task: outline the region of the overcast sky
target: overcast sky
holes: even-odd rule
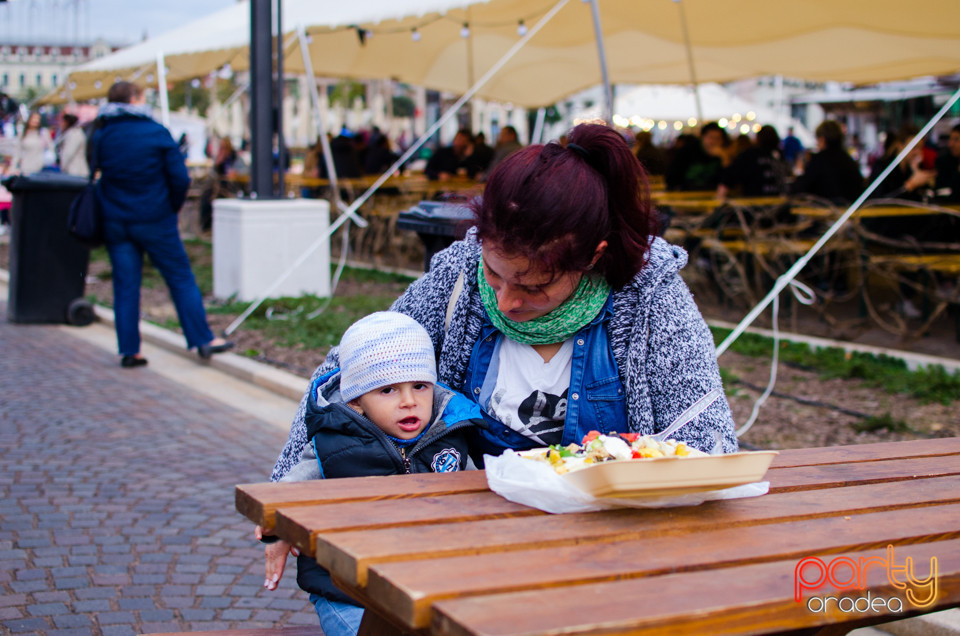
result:
[[[234,4],[237,0],[9,0],[0,4],[0,43],[51,39],[59,42],[90,41],[100,36],[115,44],[130,44],[141,40],[144,34],[154,36]]]

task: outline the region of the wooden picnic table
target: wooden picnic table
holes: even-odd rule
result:
[[[731,197],[723,199],[717,198],[715,193],[710,193],[709,197],[700,198],[687,196],[683,197],[676,197],[677,193],[668,192],[661,196],[653,196],[653,202],[658,206],[671,207],[678,211],[709,212],[723,205],[732,205],[744,207],[767,206],[775,206],[787,203],[788,199],[784,197]]]
[[[699,506],[663,509],[625,509],[553,516],[509,501],[488,490],[483,471],[236,486],[236,508],[251,520],[271,529],[328,568],[339,585],[368,607],[360,633],[488,634],[622,634],[648,630],[673,634],[772,633],[832,626],[859,626],[960,606],[960,437],[902,442],[782,451],[766,475],[771,491],[763,497],[708,502]],[[801,596],[795,601],[796,570],[803,559]],[[906,559],[912,559],[913,581],[904,589]],[[862,589],[838,589],[829,582],[856,585],[863,571]],[[862,608],[869,593],[871,606],[865,612],[847,607]],[[936,574],[930,580],[931,560],[936,559]]]
[[[429,180],[425,175],[393,175],[382,184],[381,189],[395,189],[405,194],[416,194],[428,198],[440,192],[469,192],[482,190],[482,183],[472,179],[457,177],[445,180]],[[285,173],[284,180],[286,188],[325,188],[331,186],[331,180],[324,178],[312,177],[294,173]],[[381,175],[367,175],[356,178],[338,178],[338,185],[358,196],[364,192],[378,180]],[[228,177],[229,181],[244,184],[249,183],[249,175],[241,174]]]
[[[883,205],[885,206],[877,206],[863,207],[854,212],[853,216],[860,218],[877,218],[937,215],[952,212],[960,215],[960,206],[954,205],[948,205],[936,207]],[[799,206],[791,209],[792,215],[826,219],[839,218],[846,209],[840,208]]]

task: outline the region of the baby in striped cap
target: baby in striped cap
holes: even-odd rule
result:
[[[368,419],[389,436],[403,440],[409,440],[419,435],[430,421],[433,408],[434,385],[437,380],[435,354],[433,344],[426,330],[412,318],[397,312],[376,312],[356,322],[344,333],[339,350],[340,370],[340,391],[343,402]]]

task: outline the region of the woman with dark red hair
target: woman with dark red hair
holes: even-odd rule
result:
[[[439,380],[479,403],[489,427],[475,438],[471,453],[480,465],[483,453],[577,442],[591,429],[649,434],[663,430],[691,405],[718,388],[720,397],[674,435],[677,439],[709,452],[720,438],[725,453],[737,450],[732,416],[722,390],[713,339],[678,271],[687,263],[686,252],[654,236],[654,219],[641,166],[620,135],[605,126],[592,124],[574,128],[565,147],[555,143],[529,146],[509,156],[490,176],[482,198],[474,205],[475,225],[462,240],[434,256],[429,272],[415,282],[391,308],[416,318],[430,333],[437,351]],[[302,406],[271,478],[279,479],[297,462],[306,439]],[[317,374],[337,367],[338,353],[332,349]]]

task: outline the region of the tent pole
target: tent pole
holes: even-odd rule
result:
[[[282,8],[283,0],[276,0],[276,82],[275,87],[276,93],[275,100],[277,147],[277,193],[280,198],[286,198],[285,177],[285,168],[286,150],[284,140],[283,122],[284,90],[284,78],[283,59],[284,55],[282,19]]]
[[[777,129],[785,132],[789,118],[784,112],[785,101],[784,96],[783,79],[783,75],[778,74],[775,78],[776,107]]]
[[[604,119],[608,124],[612,124],[613,110],[613,91],[609,76],[607,60],[605,52],[605,46],[598,4],[598,0],[590,0],[594,28],[602,77],[604,92]]]
[[[847,221],[855,213],[878,186],[903,160],[917,144],[921,142],[932,129],[960,98],[960,89],[958,89],[940,110],[902,150],[897,156],[865,190],[857,199],[802,257],[784,274],[778,278],[773,288],[763,300],[751,310],[748,314],[716,349],[716,357],[722,355],[727,349],[747,328],[757,317],[797,275],[820,249]]]
[[[165,60],[163,51],[157,52],[157,60],[156,64],[157,70],[157,85],[160,98],[161,114],[161,120],[164,126],[169,128],[170,124],[170,120],[169,103],[167,87]]]
[[[694,95],[698,122],[703,122],[703,114],[696,75],[691,43],[688,30],[684,6],[682,0],[673,0],[679,6],[680,21],[687,57],[692,88]]]
[[[250,44],[249,55],[250,59],[251,103],[250,114],[251,146],[250,199],[274,199],[273,172],[273,118],[272,114],[273,98],[273,66],[271,58],[272,40],[272,0],[250,0]]]
[[[333,195],[334,208],[339,211],[345,211],[345,206],[340,198],[340,191],[338,178],[332,156],[324,118],[320,108],[320,98],[310,56],[309,47],[304,28],[300,25],[297,35],[305,73],[308,78],[314,120],[323,150],[324,160]],[[368,222],[351,211],[349,214],[359,227],[366,227]]]
[[[473,29],[469,29],[467,38],[466,39],[466,48],[467,74],[468,86],[472,86],[475,80],[474,59],[473,34]],[[470,23],[470,8],[467,6],[466,13],[468,26]]]
[[[535,144],[540,143],[542,139],[545,120],[546,108],[541,106],[537,111],[534,129],[530,139],[530,143]]]

